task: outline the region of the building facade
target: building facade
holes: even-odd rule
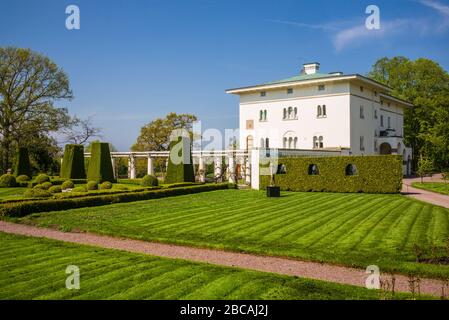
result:
[[[404,145],[403,134],[404,112],[406,108],[411,108],[412,104],[391,96],[389,87],[358,74],[345,75],[341,72],[319,73],[320,63],[309,63],[304,65],[299,75],[283,80],[252,86],[226,90],[230,94],[240,95],[239,121],[240,131],[240,148],[248,149],[259,148],[267,148],[313,150],[340,150],[349,155],[399,154],[404,157],[404,174],[410,174],[411,150]]]

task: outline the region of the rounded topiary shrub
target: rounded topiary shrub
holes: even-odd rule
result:
[[[16,181],[19,182],[27,182],[31,179],[26,175],[20,175],[16,177]]]
[[[100,184],[100,190],[107,190],[112,189],[112,183],[107,181]]]
[[[87,190],[91,191],[92,190],[97,190],[98,188],[98,183],[95,181],[89,181],[87,184]]]
[[[70,180],[66,180],[68,181],[63,182],[61,186],[63,190],[69,189],[73,189],[74,187],[74,183]]]
[[[48,175],[44,174],[40,174],[35,178],[35,182],[39,184],[43,184],[45,182],[50,182],[50,177]]]
[[[153,175],[147,175],[142,178],[141,185],[146,187],[157,186],[158,186],[158,178]]]
[[[48,191],[53,194],[57,193],[61,193],[62,191],[62,190],[61,186],[53,186],[49,188]]]
[[[76,192],[80,193],[87,192],[87,191],[86,187],[82,186],[78,186],[80,187],[76,187],[72,189],[72,192]]]
[[[34,186],[33,189],[37,189],[44,190],[44,186],[43,188],[42,184],[38,184]]]
[[[46,198],[51,196],[52,194],[48,191],[46,190],[33,188],[28,190],[24,193],[24,197],[29,198]]]
[[[0,187],[14,187],[17,185],[16,178],[11,174],[5,174],[0,177]]]
[[[47,190],[48,190],[52,187],[52,183],[50,182],[45,182],[41,184],[42,188],[42,189]]]

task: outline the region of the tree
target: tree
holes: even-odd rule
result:
[[[449,74],[437,63],[431,60],[423,58],[412,61],[404,57],[381,58],[374,64],[368,76],[391,87],[393,96],[412,102],[414,107],[405,111],[404,126],[405,143],[413,148],[414,168],[416,168],[419,155],[430,157],[439,171],[449,166]]]
[[[421,156],[419,159],[418,163],[418,167],[417,172],[421,179],[421,183],[423,183],[423,177],[428,174],[432,172],[433,168],[433,164],[431,160],[426,157]]]
[[[55,101],[74,98],[69,85],[69,80],[64,71],[48,58],[29,49],[7,47],[0,49],[0,128],[1,166],[4,171],[11,166],[11,153],[15,146],[27,146],[31,137],[57,131],[61,127],[69,123],[70,118],[66,109],[53,106]]]
[[[78,118],[77,116],[73,116],[70,121],[66,127],[64,127],[60,130],[63,136],[63,142],[71,144],[83,145],[89,141],[89,139],[96,137],[97,138],[101,138],[101,129],[93,126],[92,121],[92,116],[85,119]]]

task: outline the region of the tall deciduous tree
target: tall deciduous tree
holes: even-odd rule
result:
[[[0,48],[0,133],[1,165],[4,171],[11,166],[11,154],[17,145],[27,146],[33,137],[56,131],[70,122],[70,118],[66,109],[55,107],[54,103],[59,100],[73,98],[68,77],[64,71],[48,58],[40,54],[27,49],[7,47],[8,48]]]
[[[449,167],[449,74],[437,63],[429,59],[421,58],[413,61],[403,57],[395,57],[391,58],[383,58],[377,61],[368,76],[391,87],[393,95],[413,103],[414,107],[405,111],[404,127],[405,143],[413,147],[414,157],[414,167],[416,168],[417,162],[421,155],[431,158],[437,170],[443,170]]]

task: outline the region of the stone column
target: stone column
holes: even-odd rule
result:
[[[116,168],[116,162],[114,157],[111,157],[111,161],[112,165],[114,178],[117,179]]]
[[[214,179],[216,179],[221,175],[222,171],[221,164],[222,166],[222,157],[220,156],[214,158]],[[221,180],[222,179],[219,179],[219,183]]]
[[[199,177],[199,181],[201,182],[205,182],[206,172],[206,168],[204,159],[201,155],[199,158],[198,169],[200,172]]]
[[[147,170],[147,174],[150,175],[154,175],[154,167],[153,158],[149,156],[148,155]]]
[[[249,157],[248,155],[245,159],[245,180],[246,184],[251,185],[252,185],[252,172],[251,167],[252,169],[252,164],[250,161]],[[252,150],[251,153],[254,153],[254,150]],[[257,152],[259,151],[257,150],[256,150]],[[258,190],[258,185],[257,188]]]
[[[128,177],[131,179],[135,179],[136,177],[136,173],[135,160],[134,156],[131,155],[129,158],[128,163]]]
[[[229,180],[228,178],[229,183],[237,183],[237,180],[235,168],[235,159],[232,153],[228,157],[228,158],[229,178]]]

